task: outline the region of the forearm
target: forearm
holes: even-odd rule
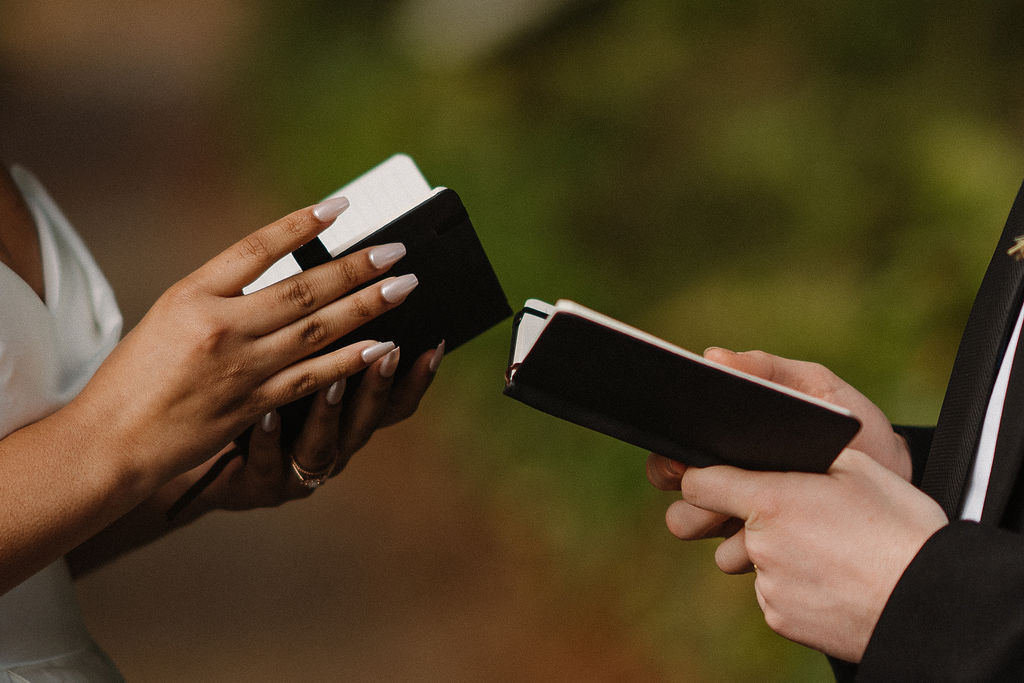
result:
[[[159,484],[113,443],[117,440],[101,421],[72,404],[37,422],[12,433],[0,441],[0,574],[0,593],[4,593],[103,529],[145,499]]]
[[[196,480],[204,466],[173,479],[104,529],[70,551],[66,556],[72,574],[76,579],[99,568],[122,555],[158,539],[175,530],[188,525],[214,508],[202,495],[193,500],[171,519],[168,515],[168,511]]]

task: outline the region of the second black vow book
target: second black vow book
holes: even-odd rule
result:
[[[861,426],[846,409],[775,383],[720,365],[571,301],[561,300],[555,306],[531,299],[516,317],[505,390],[507,395],[550,414],[692,466],[731,465],[754,470],[824,472]]]

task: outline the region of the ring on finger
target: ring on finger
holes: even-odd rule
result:
[[[338,454],[336,451],[334,457],[326,467],[315,471],[304,468],[297,461],[293,455],[290,459],[291,463],[291,468],[298,478],[301,484],[308,489],[314,490],[326,482],[333,470],[337,462]]]

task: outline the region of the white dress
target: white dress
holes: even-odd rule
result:
[[[39,236],[45,285],[45,304],[30,286],[9,268],[0,263],[0,437],[40,419],[66,404],[78,393],[120,338],[122,318],[110,287],[79,237],[36,179],[21,168],[13,168],[12,175],[33,214]],[[0,681],[122,681],[120,674],[90,638],[81,619],[66,565],[62,559],[0,597]]]

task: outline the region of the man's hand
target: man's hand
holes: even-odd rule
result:
[[[714,347],[705,351],[704,357],[709,360],[768,380],[847,408],[862,422],[862,428],[848,446],[867,454],[909,482],[912,473],[909,451],[905,440],[893,431],[890,423],[880,409],[862,394],[826,368],[816,363],[786,359],[760,351],[736,352]],[[691,529],[689,536],[693,538],[728,537],[742,525],[705,510],[691,510],[687,512],[677,508],[677,519],[688,518]],[[647,462],[647,475],[650,482],[661,490],[678,490],[686,466],[656,454],[651,454]]]
[[[926,540],[948,522],[942,510],[932,499],[861,452],[847,449],[839,456],[827,474],[754,472],[731,467],[687,468],[681,478],[682,501],[672,504],[665,517],[670,531],[684,540],[706,536],[708,520],[697,519],[701,514],[742,521],[743,527],[718,546],[715,563],[727,574],[756,570],[755,593],[769,627],[784,637],[853,663],[859,661],[893,587]]]

